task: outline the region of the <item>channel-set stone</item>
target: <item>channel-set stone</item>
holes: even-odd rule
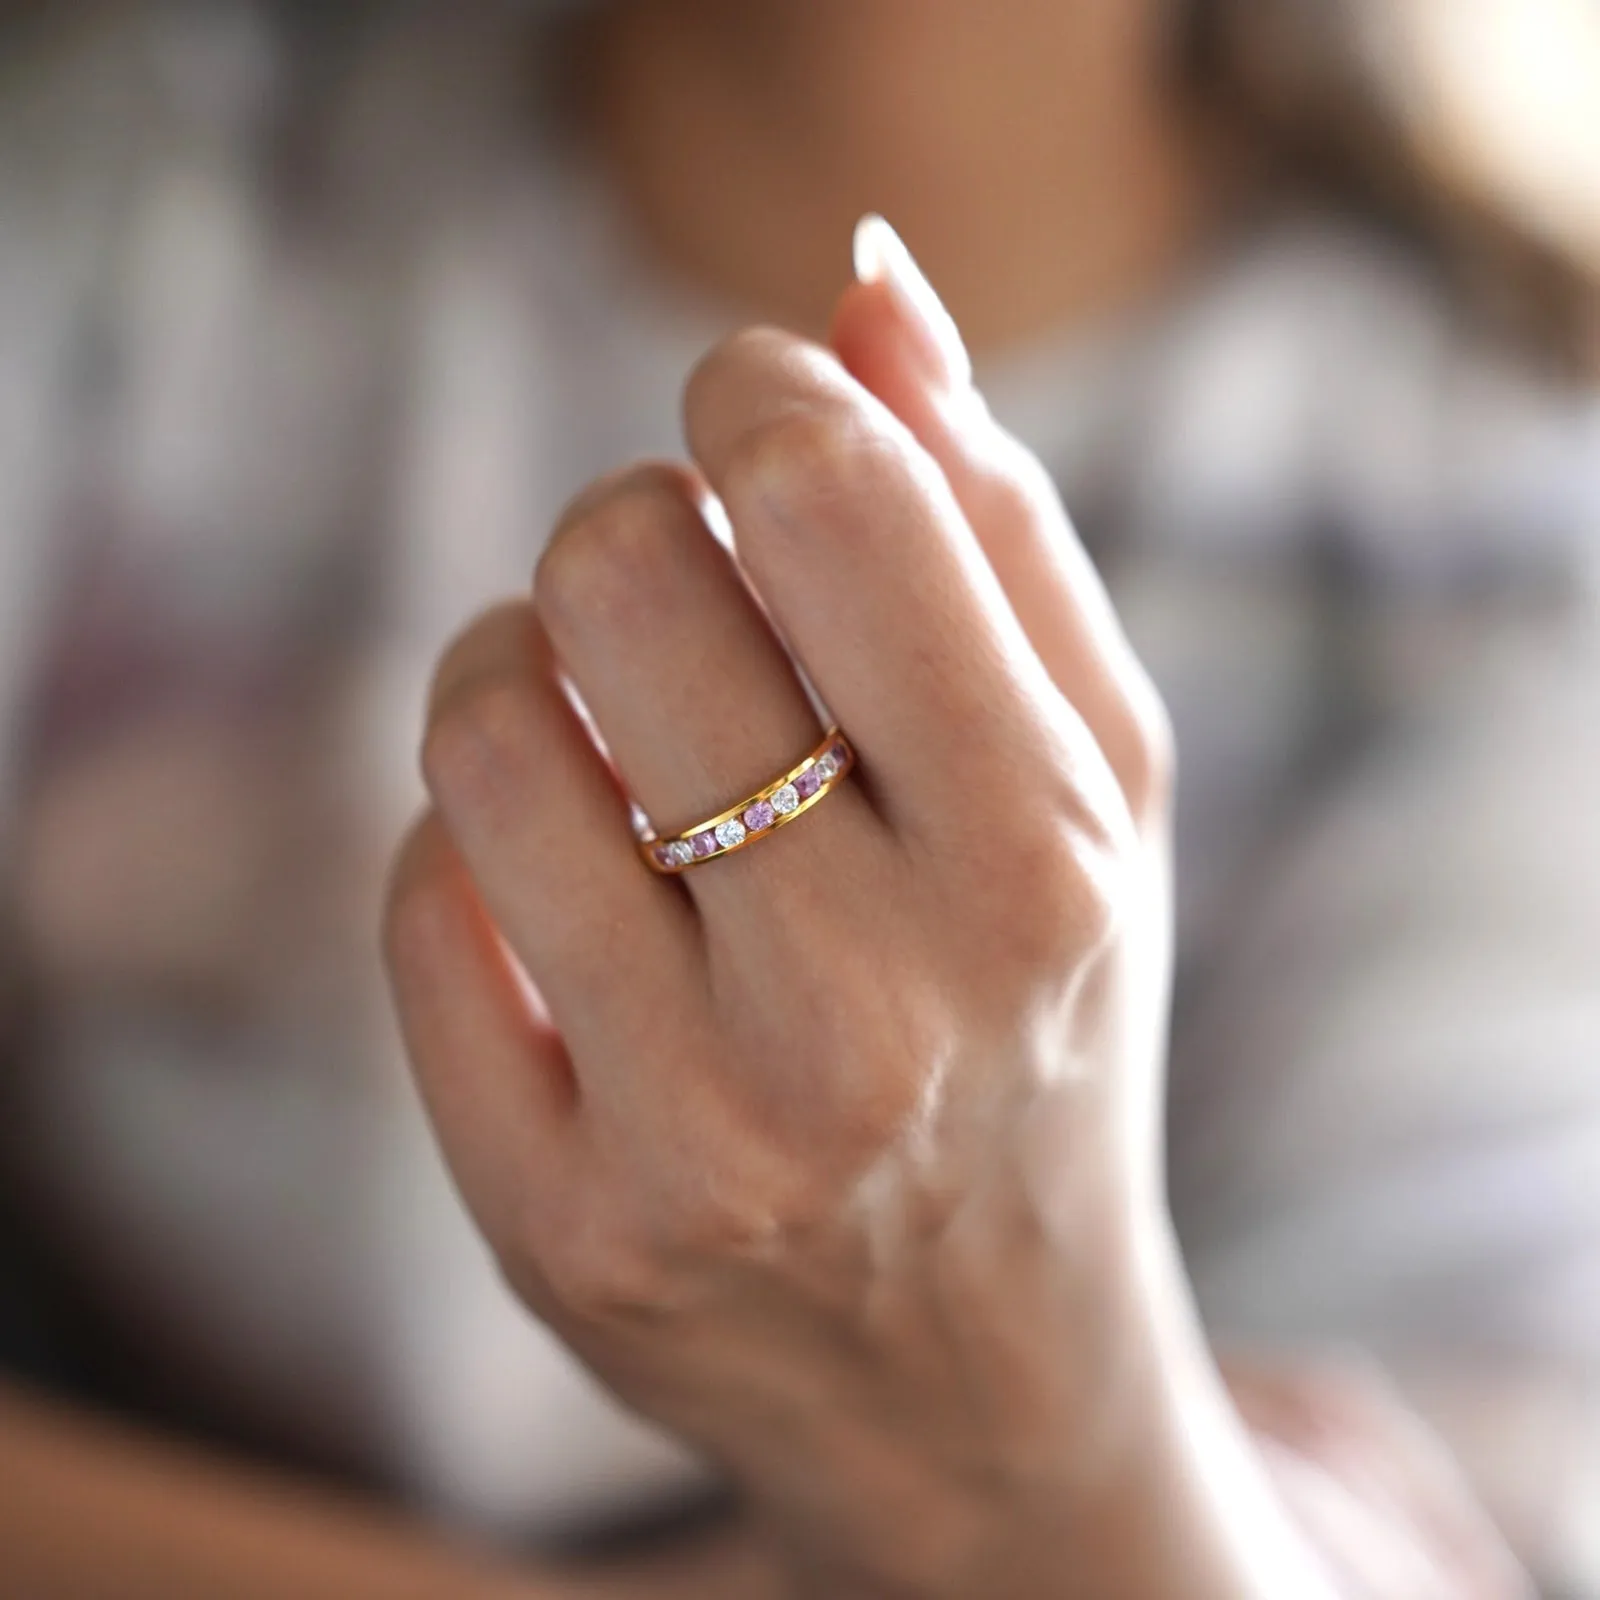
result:
[[[797,776],[792,784],[800,800],[810,799],[820,789],[822,781],[814,765]]]
[[[694,848],[689,841],[680,839],[672,842],[666,848],[666,854],[671,864],[680,868],[691,864],[695,858]]]
[[[748,807],[743,814],[744,823],[750,832],[758,832],[770,827],[775,819],[776,813],[772,804],[765,800],[761,800]]]
[[[731,849],[745,842],[747,835],[745,824],[736,817],[718,824],[715,830],[716,841],[723,849]]]
[[[800,802],[800,797],[794,784],[785,784],[772,794],[770,798],[771,809],[779,816],[788,816],[798,809]]]
[[[848,756],[846,749],[843,745],[835,745],[829,753],[834,762],[836,771],[843,771],[847,763]]]
[[[708,830],[695,834],[692,841],[693,854],[697,858],[707,857],[715,853],[719,847],[715,834]]]
[[[820,782],[825,783],[832,780],[838,774],[839,766],[832,749],[819,758],[811,770],[817,777]]]
[[[660,845],[655,848],[653,852],[656,862],[664,868],[672,867],[673,863],[669,845]]]

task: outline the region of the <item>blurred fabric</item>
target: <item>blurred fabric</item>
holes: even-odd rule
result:
[[[457,1206],[411,1093],[376,971],[373,931],[385,854],[420,797],[413,754],[429,663],[477,607],[525,586],[545,530],[570,494],[628,457],[676,452],[677,387],[692,360],[735,316],[657,271],[502,33],[474,7],[354,51],[325,19],[308,40],[241,5],[105,8],[3,71],[0,106],[0,775],[15,952],[38,1008],[22,1078],[28,1193],[139,1364],[273,1437],[325,1447],[460,1515],[520,1530],[561,1528],[694,1482],[695,1466],[605,1402],[510,1299]],[[1559,1441],[1499,1439],[1493,1448],[1600,1452],[1600,395],[1548,379],[1458,310],[1406,240],[1351,220],[1291,208],[1241,229],[1162,305],[989,362],[979,375],[995,409],[1051,466],[1174,713],[1181,748],[1179,985],[1172,1055],[1173,1195],[1205,1312],[1218,1334],[1274,1345],[1350,1343],[1406,1364],[1520,1358],[1569,1374]],[[1595,1466],[1544,1513],[1573,1593],[1600,1593]]]

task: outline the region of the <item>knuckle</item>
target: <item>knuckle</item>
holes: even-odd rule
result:
[[[760,506],[772,514],[763,520],[763,527],[803,529],[808,540],[833,527],[856,537],[874,526],[873,507],[881,505],[897,469],[894,447],[887,437],[841,405],[814,405],[784,413],[751,429],[734,449],[727,470],[727,496],[735,504]]]
[[[457,688],[497,670],[536,670],[540,657],[537,634],[530,604],[521,598],[501,602],[480,613],[445,649],[434,671],[427,701],[431,718],[432,709],[448,700]]]
[[[1013,436],[991,425],[983,430],[982,443],[962,467],[962,497],[984,542],[992,549],[1018,548],[1041,536],[1052,543],[1077,538],[1054,478],[1040,460]]]
[[[800,1091],[778,1093],[740,1111],[741,1138],[722,1147],[650,1210],[650,1225],[660,1258],[693,1274],[694,1268],[720,1263],[767,1260],[837,1224],[873,1167],[915,1139],[942,1081],[945,1053],[933,1047],[922,1053],[906,1043],[906,1031],[862,1025],[834,1048],[820,1035],[814,1042],[815,1073]]]
[[[424,780],[431,793],[446,807],[488,808],[525,776],[533,760],[536,724],[528,686],[509,673],[487,672],[455,687],[434,710],[423,740],[421,762]]]
[[[1041,979],[1052,980],[1075,967],[1096,934],[1084,907],[1077,904],[1077,884],[1067,893],[1054,892],[1035,879],[1025,899],[1017,901],[1014,913],[991,923],[986,945],[991,960],[1029,989]]]
[[[535,605],[553,632],[577,624],[626,623],[654,598],[684,562],[686,530],[699,521],[685,476],[675,468],[652,466],[633,470],[568,515],[547,546],[536,568],[534,587]]]
[[[1041,460],[1018,440],[1008,434],[1002,436],[993,448],[987,482],[988,493],[993,499],[995,512],[1018,522],[1059,526],[1068,519],[1056,482]]]
[[[1115,854],[1073,820],[1062,817],[1054,827],[1038,827],[1009,840],[1004,865],[991,877],[989,912],[982,920],[987,948],[1010,970],[1027,978],[1054,977],[1073,970],[1108,942],[1121,914],[1121,892]]]
[[[618,1230],[591,1225],[546,1234],[540,1253],[541,1276],[552,1298],[572,1317],[591,1323],[640,1321],[653,1317],[665,1308],[666,1298],[661,1272],[644,1250]]]
[[[1129,732],[1120,760],[1123,787],[1136,814],[1146,815],[1165,808],[1174,793],[1177,763],[1177,741],[1170,713],[1156,686],[1141,669],[1127,692]]]
[[[400,868],[392,877],[383,910],[381,926],[381,950],[387,970],[397,978],[424,970],[434,962],[441,950],[449,948],[453,934],[450,906],[435,875]]]
[[[764,1152],[762,1172],[726,1173],[689,1199],[662,1210],[662,1255],[689,1268],[733,1262],[760,1261],[781,1253],[787,1243],[808,1237],[837,1216],[848,1195],[846,1139],[840,1139],[820,1156],[814,1142],[805,1153],[774,1146]],[[837,1121],[831,1131],[842,1131]]]
[[[1072,869],[1061,886],[1059,902],[1073,948],[1083,957],[1101,951],[1109,945],[1121,927],[1129,909],[1130,880],[1123,853],[1096,840],[1080,838],[1072,858]]]
[[[774,1203],[785,1227],[802,1227],[828,1214],[845,1199],[868,1169],[889,1153],[915,1140],[943,1086],[953,1028],[944,991],[930,979],[904,983],[860,1003],[843,1003],[832,1026],[813,1030],[815,1074],[813,1087],[822,1089],[820,1108],[808,1115],[799,1107],[785,1118],[790,1130],[787,1148],[798,1163]]]
[[[776,1240],[783,1234],[790,1209],[788,1187],[767,1180],[760,1183],[746,1180],[703,1188],[689,1201],[673,1207],[663,1223],[665,1253],[677,1261],[696,1263],[757,1259],[768,1253]]]
[[[938,1041],[930,1038],[920,1045],[913,1030],[917,1025],[908,1014],[890,1036],[888,1029],[875,1047],[872,1034],[852,1041],[850,1048],[837,1053],[835,1059],[846,1068],[830,1084],[833,1107],[830,1117],[831,1144],[837,1158],[833,1172],[848,1182],[861,1167],[903,1143],[921,1120],[929,1090],[942,1077],[939,1065],[943,1052]],[[820,1175],[828,1180],[827,1168]]]
[[[725,404],[741,384],[743,376],[781,361],[794,342],[794,337],[774,327],[754,325],[731,332],[713,344],[691,369],[684,388],[683,408],[692,433],[697,419]]]
[[[734,1262],[763,1260],[775,1252],[788,1237],[809,1227],[825,1210],[835,1186],[830,1174],[838,1152],[829,1142],[814,1136],[799,1142],[784,1117],[743,1106],[734,1115],[739,1137],[703,1147],[691,1170],[681,1170],[664,1182],[642,1214],[655,1260],[669,1264],[680,1281],[693,1281],[702,1270]]]
[[[848,433],[839,416],[830,408],[806,407],[787,411],[758,425],[747,433],[735,451],[731,468],[742,485],[760,494],[787,497],[810,490],[837,471],[849,451]]]

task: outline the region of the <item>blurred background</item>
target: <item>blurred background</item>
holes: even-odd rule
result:
[[[611,4],[10,0],[0,22],[0,1356],[18,1385],[374,1493],[499,1538],[555,1544],[692,1498],[700,1469],[603,1400],[508,1297],[456,1204],[412,1096],[379,982],[374,935],[385,857],[420,797],[413,753],[430,662],[478,607],[524,586],[555,513],[589,478],[640,454],[678,453],[677,386],[709,340],[754,317],[822,334],[859,213],[880,210],[903,232],[969,334],[993,409],[1047,462],[1173,712],[1180,742],[1179,943],[1170,1112],[1173,1199],[1205,1316],[1221,1344],[1370,1356],[1433,1422],[1551,1595],[1600,1597],[1600,6],[1593,0],[892,0],[648,0]]]

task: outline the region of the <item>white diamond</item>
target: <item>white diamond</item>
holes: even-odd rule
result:
[[[770,803],[774,812],[780,815],[789,815],[799,808],[800,800],[799,794],[792,784],[785,784],[770,796]]]
[[[745,842],[747,835],[746,827],[741,820],[735,818],[720,823],[715,830],[715,835],[718,842],[724,849],[731,849]]]
[[[691,864],[695,859],[693,846],[687,840],[678,840],[671,843],[667,848],[667,853],[673,864],[682,867]]]
[[[822,756],[815,764],[813,769],[821,782],[829,782],[838,774],[838,765],[831,751]]]

